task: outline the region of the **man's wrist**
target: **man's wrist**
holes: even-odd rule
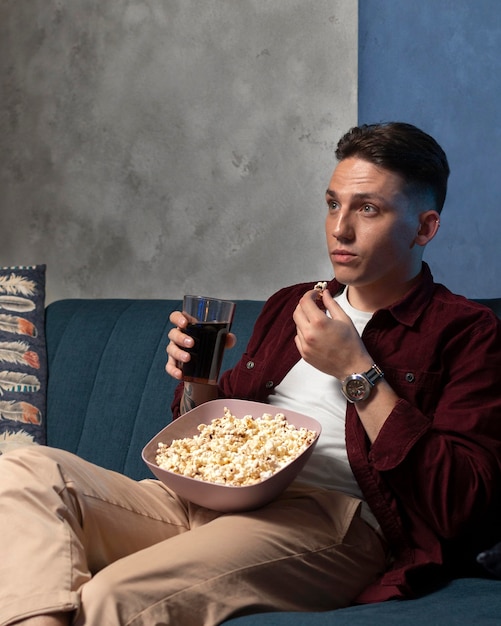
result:
[[[181,413],[185,413],[206,402],[217,399],[218,395],[218,389],[217,385],[212,385],[200,383],[186,382],[185,381],[183,393],[180,404]]]
[[[183,414],[196,407],[196,403],[193,399],[193,388],[191,383],[186,383],[185,381],[183,393],[180,404],[180,409]]]

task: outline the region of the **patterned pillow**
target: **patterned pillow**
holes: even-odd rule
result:
[[[45,265],[0,268],[0,454],[14,447],[35,443],[42,444],[46,442],[45,420],[46,412],[46,393],[47,371],[44,318],[45,314]]]

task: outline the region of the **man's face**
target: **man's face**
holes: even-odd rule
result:
[[[404,193],[404,182],[401,176],[358,158],[347,158],[338,164],[330,181],[326,194],[328,212],[326,220],[326,233],[328,250],[337,280],[343,284],[352,286],[356,289],[381,289],[387,293],[388,286],[394,284],[397,289],[417,275],[421,267],[422,248],[415,242],[420,227],[419,210],[412,207],[409,199]]]

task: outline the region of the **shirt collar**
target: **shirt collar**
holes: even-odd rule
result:
[[[398,322],[410,327],[414,325],[417,320],[430,302],[434,287],[434,281],[429,266],[423,261],[420,279],[402,298],[383,310],[387,310]],[[329,292],[334,296],[341,292],[346,288],[334,278],[328,285]]]

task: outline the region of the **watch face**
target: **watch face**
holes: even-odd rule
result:
[[[346,393],[351,399],[356,401],[364,399],[367,395],[368,389],[368,383],[360,376],[347,381],[346,384]]]

